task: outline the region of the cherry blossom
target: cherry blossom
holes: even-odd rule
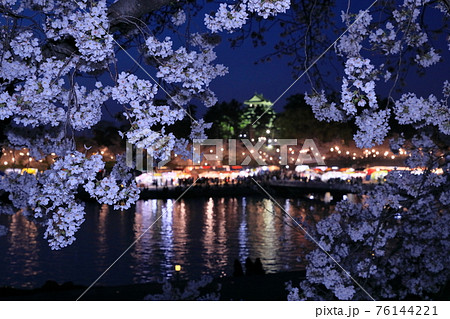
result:
[[[179,26],[185,23],[186,21],[186,14],[184,10],[180,9],[172,16],[171,21],[175,26]]]
[[[231,33],[236,29],[240,28],[247,22],[250,13],[254,13],[266,19],[270,16],[274,16],[280,13],[285,13],[290,7],[290,0],[276,0],[272,1],[264,0],[245,0],[240,3],[232,4],[223,3],[219,4],[219,9],[212,15],[206,14],[204,20],[206,27],[214,33],[225,30]]]
[[[176,45],[169,35],[162,36],[140,28],[124,37],[137,36],[132,40],[138,40],[137,30],[141,31],[142,40],[139,49],[152,68],[148,73],[150,79],[145,79],[126,70],[117,69],[117,50],[122,40],[111,27],[110,3],[104,0],[93,1],[83,0],[76,1],[36,0],[17,1],[5,0],[1,3],[9,17],[16,19],[18,23],[5,26],[0,32],[0,78],[0,121],[11,121],[4,130],[10,147],[14,149],[28,148],[30,154],[36,161],[52,154],[55,161],[49,169],[35,176],[11,174],[0,179],[0,188],[8,192],[13,206],[2,206],[1,212],[11,212],[22,209],[27,216],[46,228],[45,235],[52,249],[60,249],[74,242],[76,232],[84,221],[84,206],[78,198],[80,187],[100,203],[112,205],[116,209],[128,209],[137,201],[139,192],[130,170],[121,156],[116,156],[117,161],[111,172],[99,178],[98,173],[104,169],[104,163],[99,155],[88,156],[76,150],[74,131],[86,131],[92,128],[101,120],[105,103],[112,100],[122,106],[124,115],[131,125],[131,129],[120,133],[124,139],[138,147],[146,149],[149,155],[163,160],[172,150],[181,156],[188,157],[191,140],[207,138],[203,130],[211,126],[202,120],[192,119],[192,131],[186,133],[186,138],[177,139],[167,128],[187,116],[182,107],[195,98],[210,107],[217,102],[217,98],[209,86],[214,79],[227,73],[227,67],[216,63],[215,42],[206,34],[194,33],[188,36],[184,46]],[[246,2],[239,6],[220,5],[219,13],[211,18],[217,25],[240,27],[247,20],[250,10],[266,17],[286,10],[288,6],[284,0],[262,4],[261,8],[248,6]],[[169,19],[174,31],[186,22],[188,12],[181,8]],[[167,101],[164,105],[155,101],[164,95]],[[155,84],[155,78],[162,80]]]
[[[225,30],[231,32],[235,29],[241,28],[245,24],[248,17],[247,9],[246,4],[242,3],[238,6],[230,5],[223,3],[221,3],[218,10],[214,16],[209,15],[205,15],[205,26],[213,32],[219,32]]]
[[[73,244],[86,216],[79,191],[118,210],[129,209],[139,199],[139,191],[124,157],[119,156],[111,172],[105,172],[105,163],[100,155],[90,155],[76,150],[74,131],[89,131],[102,117],[102,107],[108,100],[120,104],[132,129],[121,133],[126,140],[155,157],[165,158],[170,151],[186,156],[191,141],[206,139],[205,130],[211,126],[202,120],[192,119],[192,127],[185,138],[178,139],[167,128],[187,115],[182,108],[195,98],[207,106],[215,105],[217,98],[209,86],[215,79],[228,73],[225,65],[215,64],[217,57],[210,33],[234,32],[253,18],[268,18],[288,10],[291,1],[246,0],[220,4],[215,13],[205,15],[203,26],[210,34],[193,33],[181,41],[176,41],[187,18],[183,8],[167,18],[174,35],[143,28],[121,34],[114,29],[108,13],[110,1],[2,0],[2,4],[19,23],[5,26],[0,32],[0,120],[8,123],[4,133],[12,149],[27,147],[36,160],[54,152],[55,161],[49,169],[34,175],[13,173],[0,178],[0,190],[7,192],[11,204],[0,206],[0,213],[12,214],[20,209],[27,218],[44,227],[44,236],[53,250]],[[448,152],[450,83],[445,80],[442,92],[429,92],[424,98],[406,90],[397,96],[389,96],[389,103],[381,106],[375,97],[382,77],[393,89],[398,88],[397,79],[406,57],[421,71],[439,64],[444,60],[443,53],[434,48],[420,20],[425,8],[448,17],[447,9],[441,5],[436,10],[428,0],[405,0],[387,13],[382,23],[368,11],[342,13],[343,27],[348,29],[335,45],[335,53],[343,60],[340,97],[335,100],[324,90],[313,88],[313,93],[304,96],[318,119],[328,121],[346,121],[356,124],[358,130],[354,137],[357,147],[369,147],[383,142],[390,130],[389,121],[394,120],[401,125],[411,125],[415,137],[408,139],[401,136],[391,142],[392,149],[407,149],[406,169],[389,172],[386,182],[363,194],[359,203],[341,201],[327,218],[309,227],[321,246],[308,255],[307,275],[300,287],[288,286],[290,300],[369,299],[367,293],[377,298],[406,298],[412,295],[427,297],[438,291],[449,275],[449,186],[450,156]],[[149,64],[143,69],[159,82],[124,69],[118,63],[119,45],[131,41]],[[178,292],[166,284],[163,294],[181,298],[197,297],[197,290],[207,280],[188,285],[186,292]],[[161,95],[166,100],[163,104],[155,102]],[[34,27],[27,20],[36,17]],[[0,236],[8,230],[0,226]],[[344,273],[335,260],[349,273]]]
[[[391,171],[386,177],[386,182],[363,194],[360,204],[341,200],[329,217],[319,222],[316,227],[309,225],[309,230],[321,245],[309,254],[306,279],[299,287],[288,286],[289,300],[322,300],[339,299],[343,300],[402,299],[413,296],[428,298],[441,289],[443,283],[448,282],[449,217],[449,182],[450,157],[448,153],[449,118],[448,99],[450,91],[448,81],[444,82],[441,100],[436,91],[425,97],[418,97],[415,93],[406,91],[397,99],[392,98],[387,106],[380,107],[375,97],[376,84],[382,74],[387,82],[396,81],[385,64],[376,64],[362,48],[396,58],[405,53],[421,68],[433,66],[441,61],[441,57],[431,45],[419,19],[423,7],[430,1],[414,1],[406,0],[395,9],[383,27],[379,25],[373,26],[373,20],[369,12],[356,15],[342,13],[343,21],[349,26],[356,17],[361,17],[339,41],[335,52],[345,58],[344,75],[342,79],[341,104],[327,100],[325,93],[306,95],[305,99],[320,120],[353,120],[359,129],[354,138],[357,146],[363,148],[382,143],[390,130],[389,123],[393,116],[398,123],[412,126],[415,132],[414,137],[408,140],[402,135],[390,140],[391,149],[395,154],[402,148],[408,155],[405,164],[409,169]],[[439,7],[447,15],[446,8]]]

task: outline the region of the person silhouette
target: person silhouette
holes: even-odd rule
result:
[[[262,262],[261,262],[260,258],[256,258],[255,262],[254,263],[254,273],[257,275],[264,275],[265,273],[264,269],[263,268]]]
[[[253,275],[255,274],[255,270],[253,261],[248,257],[247,256],[245,263],[246,272],[244,273],[248,276]]]
[[[236,277],[240,277],[244,275],[243,269],[241,264],[239,260],[237,259],[235,259],[234,262],[234,267],[233,276]]]

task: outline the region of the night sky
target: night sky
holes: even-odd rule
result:
[[[229,67],[229,74],[212,82],[211,87],[221,101],[228,101],[234,98],[239,101],[243,101],[251,97],[256,90],[272,101],[276,100],[293,82],[304,70],[299,71],[294,79],[292,67],[288,66],[289,57],[273,58],[271,62],[255,65],[254,62],[260,58],[274,51],[273,47],[280,39],[278,28],[265,35],[267,46],[254,48],[249,40],[243,46],[236,48],[231,48],[224,43],[218,50],[218,61]],[[419,76],[414,69],[407,69],[406,86],[402,91],[404,93],[408,91],[414,92],[419,96],[427,97],[432,93],[441,98],[442,86],[443,82],[449,79],[450,66],[448,62],[450,58],[449,51],[446,43],[431,41],[444,61],[428,68],[425,76]],[[283,107],[286,102],[285,98],[293,94],[311,92],[311,87],[305,76],[295,84],[274,107],[277,112],[282,111]],[[338,1],[334,19],[337,25],[343,27],[344,25],[341,21],[340,12],[346,9],[347,1]],[[433,28],[441,26],[442,21],[434,18],[433,13],[441,17],[437,10],[428,10],[428,20]],[[366,9],[374,1],[360,1],[351,3],[352,12]],[[383,96],[387,96],[392,83],[385,84],[380,80],[377,84],[377,93]],[[332,70],[332,76],[326,79],[330,83],[334,83],[335,89],[339,91],[342,83],[334,80],[341,75]],[[332,47],[321,60],[332,59],[337,55]],[[327,46],[333,42],[338,35],[329,33],[330,42]],[[337,64],[336,68],[342,71],[344,67]],[[397,92],[393,97],[399,97]]]
[[[295,79],[303,70],[297,72],[294,78],[293,69],[288,64],[290,57],[274,58],[269,62],[254,64],[261,58],[274,51],[274,46],[280,39],[280,28],[276,27],[263,35],[267,45],[254,48],[250,38],[240,46],[233,49],[227,39],[237,36],[234,34],[220,33],[223,42],[216,48],[217,58],[216,63],[221,63],[228,67],[229,73],[212,81],[210,87],[216,94],[220,102],[235,99],[242,102],[252,97],[255,92],[261,93],[270,100],[274,101],[292,84]],[[426,71],[426,76],[419,77],[414,70],[408,70],[405,87],[402,92],[412,91],[418,95],[426,97],[432,93],[441,98],[442,84],[448,78],[449,64],[449,53],[446,43],[432,42],[438,50],[445,62],[429,67]],[[274,105],[274,109],[278,112],[282,111],[288,97],[294,94],[311,92],[311,87],[305,76],[300,80]],[[190,23],[192,32],[206,32],[203,22],[204,12],[212,12],[219,5],[208,3],[202,11]],[[336,63],[335,68],[329,68],[332,74],[326,80],[334,85],[336,92],[340,90],[341,82],[335,80],[343,74],[336,73],[336,69],[342,72],[344,67]],[[341,11],[346,9],[347,1],[338,1],[333,18],[337,26],[344,27],[340,15]],[[373,1],[351,2],[350,12],[357,12],[370,6]],[[377,92],[380,96],[385,97],[392,84],[380,80],[377,84]],[[124,71],[133,65],[129,58],[123,54],[117,54]],[[434,10],[428,10],[428,21],[435,23],[432,27],[440,26],[443,22],[433,18],[432,14],[438,12]],[[336,55],[333,48],[320,60],[335,59]],[[174,41],[174,48],[181,44],[171,32],[158,37],[162,39],[167,35],[171,36]],[[207,109],[199,103],[194,100],[194,104],[198,105],[198,114],[203,115]],[[336,39],[337,35],[328,30],[330,44]],[[149,79],[141,70],[137,70],[136,74],[144,79]],[[112,113],[122,110],[118,106],[110,105]],[[143,65],[154,77],[155,73],[150,67]],[[399,93],[394,93],[393,97],[399,97]]]

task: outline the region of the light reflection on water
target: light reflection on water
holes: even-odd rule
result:
[[[187,199],[175,203],[173,199],[138,201],[135,211],[121,212],[110,210],[108,206],[98,206],[87,204],[87,216],[74,244],[60,251],[51,251],[43,238],[43,230],[26,220],[20,213],[7,217],[10,230],[8,235],[0,238],[0,286],[27,287],[37,287],[50,279],[60,282],[72,281],[77,284],[89,285],[133,242],[137,242],[100,281],[100,285],[114,285],[146,282],[174,276],[174,264],[182,265],[181,278],[197,278],[204,274],[215,276],[232,275],[234,258],[244,263],[245,258],[260,258],[266,271],[273,272],[299,270],[303,266],[297,258],[304,255],[307,246],[311,246],[305,239],[302,231],[292,226],[292,220],[270,201],[266,199],[249,197],[245,198],[231,198]],[[303,217],[308,210],[323,211],[321,207],[311,207],[299,200],[280,200],[288,213],[294,217]]]

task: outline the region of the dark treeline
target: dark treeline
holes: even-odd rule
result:
[[[288,102],[284,107],[284,111],[276,114],[276,118],[274,128],[275,131],[273,136],[276,138],[314,138],[323,142],[327,142],[338,138],[347,141],[351,141],[354,133],[354,127],[344,123],[333,123],[321,122],[315,118],[310,106],[305,103],[304,95],[298,94],[288,98]],[[233,99],[231,102],[221,102],[210,108],[205,115],[205,121],[214,123],[207,133],[210,138],[239,138],[239,135],[242,130],[242,116],[246,110],[245,105]]]

